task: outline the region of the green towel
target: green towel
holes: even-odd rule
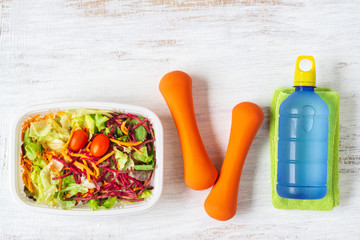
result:
[[[329,128],[328,139],[327,182],[327,193],[324,198],[317,200],[302,200],[282,198],[278,195],[276,189],[277,179],[277,165],[278,143],[279,108],[281,104],[290,94],[294,92],[294,88],[283,88],[275,90],[271,104],[270,133],[270,144],[271,166],[272,202],[275,208],[282,209],[314,210],[329,211],[338,205],[339,205],[339,197],[338,180],[339,176],[338,163],[339,131],[339,97],[338,93],[334,92],[329,88],[316,88],[315,91],[327,104],[329,108]]]

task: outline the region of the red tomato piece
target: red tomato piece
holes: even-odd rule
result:
[[[74,132],[69,144],[70,149],[73,151],[78,151],[85,146],[88,140],[88,134],[84,131],[80,129],[79,129]]]
[[[104,155],[108,150],[110,143],[110,138],[103,134],[98,134],[93,140],[90,146],[90,150],[92,155],[96,157],[100,157]]]

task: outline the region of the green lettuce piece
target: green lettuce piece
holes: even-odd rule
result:
[[[73,175],[68,175],[70,176],[65,176],[67,177],[63,178],[62,182],[63,181],[64,186],[67,184],[71,183],[75,183],[75,181]]]
[[[32,142],[32,141],[29,135],[30,133],[30,128],[27,128],[24,134],[24,142],[23,140],[24,144],[25,145]]]
[[[154,158],[155,157],[151,154],[150,156],[148,153],[147,147],[145,146],[144,146],[139,149],[142,153],[143,152],[142,154],[136,151],[135,153],[134,151],[133,157],[137,160],[141,161],[145,163],[147,163],[151,162]]]
[[[144,141],[146,138],[148,133],[147,132],[144,126],[142,125],[141,125],[137,127],[134,132],[135,137],[137,141]],[[136,119],[132,119],[130,122],[131,124],[136,125],[138,123],[139,123]],[[141,120],[144,120],[142,119],[144,118],[140,117]]]
[[[118,136],[123,136],[123,134],[120,128],[118,127],[116,127],[116,132]]]
[[[42,184],[40,176],[41,168],[35,165],[34,166],[30,176],[34,184],[34,185],[38,192],[38,198],[43,198],[44,194],[44,188]]]
[[[152,191],[150,190],[145,190],[137,197],[140,198],[145,198],[149,197],[152,193]]]
[[[37,160],[33,162],[33,165],[39,167],[40,169],[44,169],[42,168],[46,167],[47,164],[43,159],[39,158],[37,159],[35,159]]]
[[[154,168],[154,160],[151,164],[147,165],[134,165],[134,170],[153,170]]]
[[[63,141],[64,143],[67,142],[70,136],[70,131],[66,131],[68,132],[57,133],[59,134],[53,139],[59,139]]]
[[[53,127],[55,126],[52,121],[48,119],[49,120],[40,120],[39,122],[35,122],[31,123],[30,129],[29,136],[36,139],[38,143],[39,143],[45,148],[49,148],[54,151],[59,152],[61,151],[65,143],[68,139],[70,134],[66,129],[57,127],[58,131]]]
[[[104,202],[103,203],[101,207],[103,209],[108,209],[112,208],[115,203],[117,199],[117,197],[111,197],[113,198],[109,198]]]
[[[109,120],[109,118],[106,118],[108,117],[102,115],[102,114],[97,113],[96,115],[95,113],[95,126],[96,126],[98,131],[100,131],[105,128],[105,122]]]
[[[75,183],[75,181],[72,175],[70,175],[62,179],[63,185],[63,189],[62,187],[61,192],[67,192],[68,190],[69,197],[73,196],[80,192],[81,193],[86,193],[88,190],[89,189],[81,185]]]
[[[41,170],[40,175],[41,183],[43,187],[43,194],[41,195],[39,194],[38,202],[39,201],[49,204],[47,205],[53,205],[56,203],[55,198],[55,194],[58,190],[56,186],[59,182],[59,180],[53,180],[51,179],[57,175],[50,170],[50,164],[48,164],[45,168]]]
[[[91,138],[95,132],[95,122],[93,118],[92,119],[91,115],[85,115],[85,124],[88,129],[88,130],[90,134],[89,138]]]
[[[46,120],[41,120],[38,122],[33,122],[31,123],[29,136],[39,141],[49,141],[49,138],[53,138],[52,134],[50,134],[51,131],[53,127],[52,128],[52,123]]]
[[[57,140],[56,138],[51,141],[47,142],[47,146],[52,150],[59,153],[60,152],[61,152],[65,144],[62,140],[58,139]]]
[[[120,167],[119,171],[120,170],[126,170],[126,163],[127,163],[129,159],[129,155],[125,153],[123,153],[115,148],[114,147],[115,152],[114,156],[116,160]]]
[[[106,127],[103,133],[103,134],[108,136],[109,138],[110,128],[112,127],[107,127],[107,129]]]
[[[93,211],[97,211],[95,210],[99,209],[99,203],[98,199],[92,199],[87,202],[88,206],[92,208]]]
[[[26,155],[29,159],[33,161],[37,158],[38,154],[40,154],[42,152],[42,148],[40,144],[35,142],[31,142],[25,145],[25,147]]]
[[[62,198],[66,191],[67,192],[68,192],[70,198],[80,192],[81,193],[85,193],[89,190],[86,187],[76,184],[74,179],[72,175],[70,175],[62,179],[63,183],[63,187],[57,196],[57,201],[61,206],[62,208],[66,210],[70,209],[75,206],[76,201],[72,200],[63,200]]]
[[[59,193],[57,197],[57,203],[60,204],[61,208],[65,210],[68,210],[75,206],[76,202],[75,200],[64,200],[62,199],[63,193]]]
[[[71,122],[70,118],[68,114],[64,114],[61,116],[60,123],[62,127],[63,128],[68,131],[70,131],[71,126]]]
[[[83,116],[78,116],[80,117],[76,117],[71,120],[71,126],[72,128],[77,127],[83,127],[85,122],[85,117]]]
[[[61,189],[61,192],[69,191],[69,197],[73,196],[80,192],[81,193],[86,193],[88,190],[89,189],[85,187],[75,183],[71,183],[69,184],[65,187]]]
[[[128,136],[124,135],[125,136],[121,136],[121,137],[117,139],[120,141],[125,142],[129,142],[129,140]]]
[[[148,133],[147,132],[145,128],[143,128],[145,127],[141,125],[137,127],[134,132],[136,140],[139,141],[144,141],[146,138]]]

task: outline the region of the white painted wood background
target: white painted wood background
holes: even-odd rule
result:
[[[360,239],[360,106],[360,2],[351,0],[338,1],[262,0],[253,1],[217,0],[168,1],[162,0],[52,0],[1,0],[0,59],[0,239],[292,239]],[[109,101],[140,105],[151,109],[161,117],[165,132],[165,173],[163,194],[158,204],[147,213],[125,217],[69,217],[38,214],[20,209],[9,194],[8,185],[9,160],[7,151],[11,118],[16,111],[29,105],[52,102],[83,100]],[[340,205],[330,212],[290,211],[274,209],[271,203],[269,148],[269,107],[274,88],[292,86],[295,58],[303,54],[315,55],[318,85],[332,88],[340,93]],[[237,215],[228,222],[219,222],[209,218],[203,209],[203,203],[209,191],[196,192],[187,188],[183,181],[182,155],[174,123],[158,89],[159,80],[167,71],[182,69],[193,77],[194,104],[200,131],[210,156],[219,170],[228,142],[232,107],[242,101],[252,101],[260,105],[265,113],[265,120],[252,146],[245,164],[239,190]]]

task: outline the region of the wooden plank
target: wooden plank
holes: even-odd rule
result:
[[[360,179],[360,121],[359,108],[360,100],[359,61],[360,57],[359,4],[355,1],[322,1],[258,0],[254,1],[214,0],[167,1],[163,0],[54,0],[1,0],[0,57],[0,183],[0,206],[0,239],[128,239],[296,239],[358,239],[360,234],[358,226],[360,215],[358,204],[360,197],[357,184]],[[8,192],[8,144],[11,119],[16,111],[29,105],[51,102],[87,100],[120,102],[148,107],[160,116],[165,129],[165,165],[164,190],[160,202],[149,212],[128,217],[72,218],[38,214],[20,210]],[[340,94],[340,206],[329,212],[282,211],[274,209],[271,203],[269,148],[269,107],[274,88],[292,86],[295,58],[302,54],[312,54],[316,57],[318,85],[331,87]],[[159,80],[167,72],[176,69],[184,70],[192,76],[195,108],[199,128],[209,154],[219,170],[226,151],[232,108],[240,101],[252,101],[258,103],[265,111],[265,120],[250,150],[240,185],[237,216],[227,222],[218,222],[209,218],[203,209],[203,203],[209,191],[196,192],[187,188],[183,182],[182,155],[174,123],[158,89]]]

